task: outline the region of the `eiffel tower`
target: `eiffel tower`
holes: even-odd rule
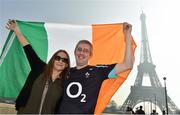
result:
[[[135,81],[134,86],[131,86],[131,90],[129,95],[125,101],[120,109],[120,111],[126,111],[126,109],[128,106],[134,108],[138,103],[145,102],[150,102],[159,107],[161,111],[165,110],[166,111],[165,91],[165,87],[162,87],[160,80],[158,78],[155,68],[156,67],[153,63],[150,51],[148,39],[146,26],[146,22],[145,21],[146,17],[144,13],[142,13],[140,17],[141,21],[141,30],[142,34],[141,49],[140,63],[138,66],[138,71],[137,76]],[[175,104],[167,94],[168,112],[168,113],[173,114],[177,112],[179,110]],[[146,78],[144,77],[148,77],[150,81],[151,85],[152,86],[143,86],[143,78]]]

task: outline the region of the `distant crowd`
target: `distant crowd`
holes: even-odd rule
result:
[[[143,106],[139,106],[138,109],[137,107],[135,113],[132,108],[128,106],[126,109],[126,114],[145,114],[145,111],[143,110]],[[157,115],[159,114],[155,111],[157,110],[152,110],[152,113],[149,115]],[[165,111],[163,111],[163,115],[165,114]]]

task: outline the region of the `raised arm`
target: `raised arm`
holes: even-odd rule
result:
[[[6,28],[15,32],[15,34],[17,37],[21,45],[24,46],[28,45],[29,43],[22,33],[21,32],[18,26],[17,25],[15,20],[9,20],[9,22],[7,24]]]
[[[129,69],[132,69],[133,68],[134,60],[133,49],[131,43],[132,45],[131,41],[132,43],[131,37],[132,25],[131,25],[126,22],[124,22],[123,25],[123,30],[125,37],[126,44],[125,55],[123,63],[120,63],[116,64],[115,69],[116,74],[118,74],[125,71]]]
[[[15,20],[10,20],[7,24],[6,28],[15,32],[15,36],[16,34],[18,41],[19,39],[20,44],[22,45],[25,52],[27,58],[31,67],[31,69],[35,70],[39,70],[39,68],[40,68],[45,65],[46,65],[46,63],[42,61],[31,46],[32,45],[28,45],[30,44],[25,37],[21,32],[18,26],[19,25],[17,25]]]

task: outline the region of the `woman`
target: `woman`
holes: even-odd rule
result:
[[[19,28],[14,20],[10,20],[7,24],[6,28],[13,31],[17,37],[20,43],[23,47],[28,60],[31,68],[31,70],[27,79],[20,93],[17,98],[16,103],[16,107],[17,113],[21,114],[23,113],[44,114],[48,114],[55,113],[56,107],[56,106],[59,102],[61,98],[63,89],[63,81],[67,78],[67,74],[69,70],[70,66],[70,62],[68,53],[66,51],[62,50],[57,51],[51,58],[49,62],[47,64],[40,59],[22,33],[21,33]]]

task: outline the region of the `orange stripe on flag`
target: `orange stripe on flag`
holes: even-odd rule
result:
[[[93,56],[90,60],[90,65],[102,64],[106,64],[119,63],[123,61],[125,53],[125,43],[123,31],[123,24],[119,23],[120,24],[105,24],[93,25],[92,33],[93,33],[92,41],[94,50],[93,51]],[[125,81],[129,74],[131,70],[128,70],[118,75],[118,77],[113,79],[108,79],[104,81],[101,87],[97,102],[95,110],[95,114],[97,114],[102,113],[105,108],[111,99],[111,98],[122,84]],[[133,39],[132,46],[133,44],[133,49],[135,52],[136,45]]]
[[[111,64],[117,62],[124,60],[123,59],[124,54],[123,53],[125,49],[124,50],[125,43],[123,42],[124,40],[124,35],[122,33],[122,24],[106,24],[104,25],[93,25],[92,34],[93,32],[92,38],[93,48],[94,48],[93,52],[93,56],[91,60],[90,59],[90,64],[98,64],[96,63],[103,64]]]

